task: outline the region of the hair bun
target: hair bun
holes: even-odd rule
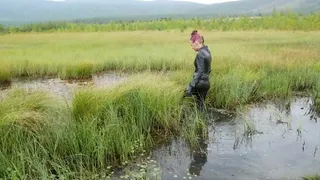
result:
[[[198,33],[198,31],[197,30],[193,30],[191,34],[192,35],[194,35]]]
[[[191,41],[193,42],[198,41],[202,43],[204,38],[203,39],[203,35],[202,37],[199,32],[197,30],[193,30],[195,31],[192,31],[191,35],[190,40]]]

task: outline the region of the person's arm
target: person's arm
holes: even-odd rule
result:
[[[189,84],[194,88],[199,81],[202,75],[205,71],[205,59],[207,56],[206,57],[206,52],[200,51],[199,50],[199,55],[196,62],[198,69],[196,73],[195,71],[195,74],[191,83]]]

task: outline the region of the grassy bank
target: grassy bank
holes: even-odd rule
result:
[[[0,177],[11,179],[48,179],[56,175],[67,179],[80,178],[88,178],[96,174],[107,176],[113,168],[131,161],[140,156],[147,156],[148,149],[156,143],[160,136],[162,141],[171,135],[179,134],[186,137],[190,143],[194,142],[197,129],[204,127],[200,116],[193,113],[190,117],[181,107],[181,88],[161,75],[146,75],[132,77],[130,82],[114,88],[106,89],[85,89],[74,94],[73,105],[69,107],[55,97],[43,92],[19,90],[12,90],[0,103],[0,132],[1,136],[0,147]]]

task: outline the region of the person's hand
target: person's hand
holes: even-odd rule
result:
[[[190,84],[186,87],[185,92],[185,96],[188,97],[192,96],[192,90],[193,88]]]

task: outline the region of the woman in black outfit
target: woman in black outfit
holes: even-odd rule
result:
[[[209,76],[211,72],[211,63],[212,59],[210,50],[209,49],[205,44],[204,46],[204,40],[203,36],[200,35],[197,30],[194,30],[191,34],[190,40],[190,44],[193,50],[197,52],[197,54],[194,62],[195,70],[192,81],[187,87],[185,91],[185,96],[190,96],[194,95],[196,98],[197,106],[199,110],[204,110],[205,106],[205,99],[210,88],[210,83]]]

